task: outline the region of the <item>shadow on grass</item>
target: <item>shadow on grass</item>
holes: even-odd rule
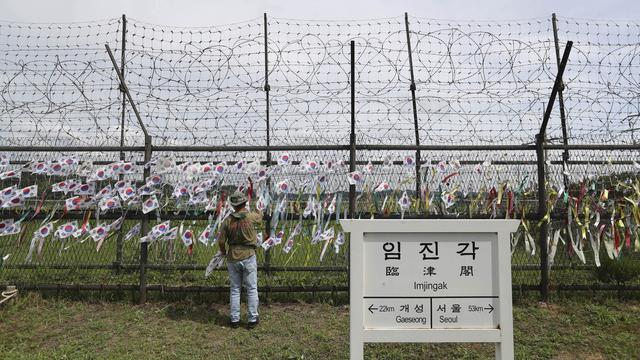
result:
[[[219,308],[209,306],[201,304],[183,303],[174,303],[176,304],[171,304],[165,308],[166,317],[172,320],[188,320],[204,324],[215,324],[221,326],[228,326],[229,316],[227,312],[221,312]]]

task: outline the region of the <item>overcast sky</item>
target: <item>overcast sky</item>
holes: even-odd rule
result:
[[[519,1],[513,0],[352,0],[317,0],[313,1],[293,0],[269,0],[265,1],[251,0],[182,0],[178,1],[144,0],[112,0],[106,1],[86,0],[4,0],[0,2],[0,20],[26,22],[76,22],[117,17],[124,13],[129,17],[152,23],[181,26],[200,26],[231,23],[256,18],[266,11],[271,17],[305,19],[330,19],[334,20],[380,18],[402,15],[406,11],[413,16],[442,19],[469,20],[499,20],[547,17],[554,12],[563,17],[630,20],[640,20],[640,0],[570,0],[566,1],[558,0]]]

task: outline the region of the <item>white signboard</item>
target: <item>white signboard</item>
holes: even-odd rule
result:
[[[519,220],[341,220],[343,228],[351,234],[350,257],[350,303],[351,307],[350,342],[351,359],[362,359],[364,342],[496,342],[496,357],[504,359],[513,359],[510,234],[518,228]]]

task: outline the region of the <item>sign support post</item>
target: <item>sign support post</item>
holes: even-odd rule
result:
[[[344,230],[351,233],[350,276],[350,359],[363,359],[364,342],[483,342],[496,343],[496,359],[514,359],[513,335],[510,234],[519,227],[519,220],[352,220],[340,220]]]

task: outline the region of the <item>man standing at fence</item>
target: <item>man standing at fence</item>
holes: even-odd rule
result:
[[[227,264],[230,281],[230,326],[236,329],[240,323],[240,298],[242,284],[246,288],[247,294],[248,318],[248,327],[253,329],[258,323],[258,308],[259,300],[258,295],[256,249],[257,236],[255,226],[262,222],[262,215],[257,212],[249,212],[246,207],[248,199],[243,193],[235,192],[230,197],[230,203],[234,208],[235,212],[230,215],[222,224],[219,240],[220,252],[227,255]]]

